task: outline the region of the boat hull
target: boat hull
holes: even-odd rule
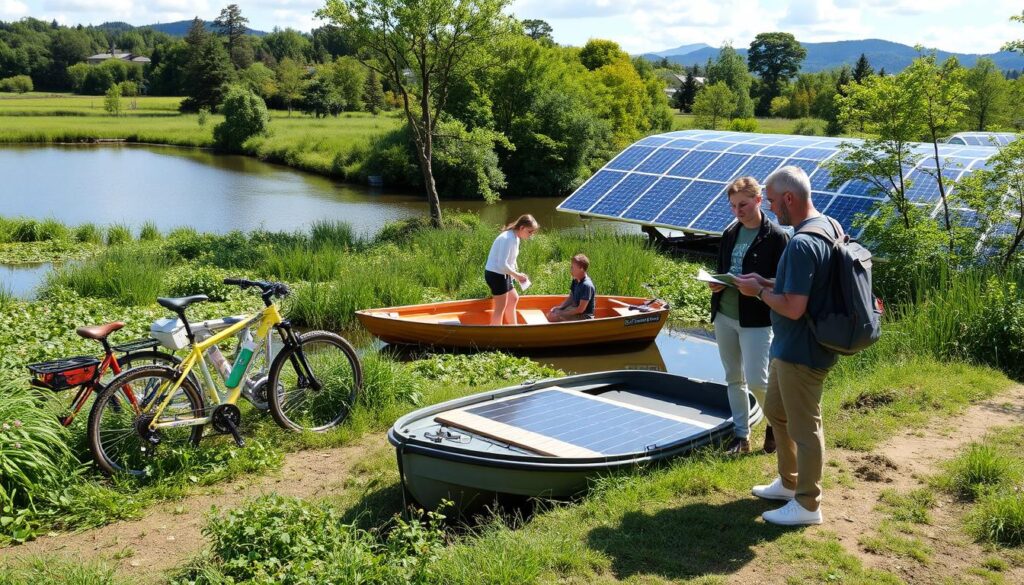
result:
[[[566,297],[559,295],[522,296],[518,305],[516,325],[489,326],[492,299],[479,299],[356,311],[361,324],[372,334],[387,343],[428,345],[440,347],[493,349],[531,349],[617,343],[636,343],[653,340],[668,320],[669,311],[666,306],[644,307],[649,310],[629,309],[642,306],[646,299],[635,297],[619,297],[599,296],[594,319],[555,323],[547,322],[545,316],[549,309],[561,303]]]

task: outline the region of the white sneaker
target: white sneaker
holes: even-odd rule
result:
[[[781,478],[777,477],[771,484],[765,485],[757,485],[752,488],[752,494],[760,498],[773,500],[788,501],[792,500],[795,496],[795,490],[788,489],[783,486]]]
[[[766,511],[762,514],[762,518],[767,522],[778,525],[790,526],[819,524],[823,523],[821,509],[812,512],[805,509],[795,500],[790,500],[786,505],[775,510]]]

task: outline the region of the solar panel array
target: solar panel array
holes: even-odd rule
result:
[[[719,131],[687,130],[646,137],[621,152],[557,207],[560,211],[696,233],[721,234],[733,220],[725,190],[733,179],[751,175],[762,183],[774,170],[787,165],[798,165],[809,174],[815,208],[838,220],[854,236],[859,235],[852,222],[860,214],[873,214],[875,203],[887,200],[888,195],[861,181],[851,181],[832,187],[830,173],[820,165],[840,156],[839,144],[857,139],[775,135]],[[923,156],[915,167],[908,168],[905,176],[913,182],[907,194],[913,203],[935,217],[942,211],[931,145],[920,144],[913,148]],[[982,166],[999,150],[992,146],[940,144],[944,183],[950,193],[949,183]],[[970,209],[957,209],[959,214],[968,214]]]
[[[552,390],[532,393],[506,400],[498,401],[467,409],[471,414],[609,456],[643,452],[652,445],[663,446],[702,433],[705,427],[611,403],[571,392]]]
[[[993,146],[1000,147],[1005,146],[1019,138],[1019,134],[1006,132],[962,132],[953,135],[947,139],[947,144],[960,145],[987,146]]]

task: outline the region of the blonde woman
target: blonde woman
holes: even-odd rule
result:
[[[516,312],[519,296],[512,284],[513,278],[522,284],[528,281],[527,274],[518,271],[517,261],[520,240],[528,240],[539,228],[539,224],[531,214],[523,214],[515,221],[505,226],[502,232],[496,238],[492,244],[485,267],[484,277],[493,297],[493,309],[490,325],[516,324]]]
[[[725,373],[730,405],[735,425],[735,436],[727,451],[734,454],[750,452],[750,434],[748,388],[763,408],[768,380],[769,350],[772,339],[770,309],[756,297],[741,295],[736,288],[715,284],[709,284],[713,292],[711,303],[711,319],[714,325],[719,352]],[[780,259],[790,235],[761,211],[761,186],[754,177],[743,177],[734,181],[727,189],[729,203],[736,220],[723,233],[717,263],[717,273],[742,274],[756,273],[773,279]],[[775,442],[771,426],[766,429],[764,450],[769,453],[775,452]]]

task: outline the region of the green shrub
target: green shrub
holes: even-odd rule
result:
[[[9,235],[7,237],[10,241],[26,243],[31,242],[69,240],[72,234],[71,230],[62,223],[52,218],[43,220],[25,219],[11,220],[6,229]]]
[[[794,126],[792,133],[797,135],[816,136],[821,136],[825,135],[825,121],[815,118],[802,118],[797,120],[796,124]]]
[[[6,378],[0,381],[0,507],[3,511],[0,526],[0,535],[20,542],[32,537],[37,527],[33,519],[34,501],[49,489],[68,481],[77,465],[73,456],[67,446],[68,432],[58,421],[51,411],[41,407],[20,379]]]
[[[75,240],[81,243],[102,244],[104,240],[104,232],[101,228],[92,223],[85,223],[76,227],[74,232]]]
[[[220,108],[226,119],[214,128],[214,140],[218,147],[226,150],[235,151],[240,150],[243,143],[251,137],[266,134],[270,120],[269,114],[262,98],[248,89],[240,86],[235,86],[228,91]]]
[[[358,398],[360,406],[372,412],[384,410],[388,406],[396,404],[417,405],[422,398],[422,379],[401,363],[375,352],[367,352],[361,355],[363,378],[363,387]]]
[[[159,230],[155,223],[151,221],[146,221],[140,229],[139,240],[142,241],[155,241],[160,239],[161,235]]]
[[[403,244],[411,240],[414,235],[424,230],[430,230],[434,229],[430,222],[430,218],[425,216],[415,217],[386,223],[374,238],[376,243],[388,243]],[[479,216],[469,213],[448,213],[443,216],[443,229],[470,230],[480,226]]]
[[[758,132],[758,124],[756,118],[738,118],[732,120],[729,125],[729,130],[739,132]]]
[[[113,246],[125,244],[131,242],[133,238],[131,229],[127,226],[119,223],[115,223],[107,228],[106,239],[106,244],[109,246]]]
[[[222,281],[229,275],[226,271],[212,266],[190,263],[183,265],[177,266],[168,271],[165,281],[166,296],[186,296],[198,294],[205,294],[213,301],[224,301],[229,299],[234,291],[239,290],[235,287],[225,285]]]
[[[166,249],[175,256],[183,260],[197,260],[208,256],[216,238],[213,234],[201,234],[192,227],[179,227],[168,232]]]
[[[961,498],[975,499],[994,487],[1004,483],[1012,476],[1012,461],[991,446],[975,444],[970,447],[968,451],[950,462],[949,487],[957,493]]]
[[[30,76],[26,75],[18,75],[7,78],[0,79],[0,92],[25,93],[33,91],[34,85]]]

